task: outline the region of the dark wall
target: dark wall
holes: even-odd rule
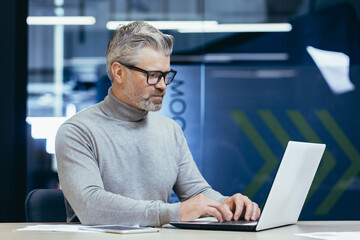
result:
[[[24,221],[24,204],[26,184],[26,156],[25,152],[26,146],[26,125],[25,121],[26,115],[26,102],[27,94],[26,90],[27,78],[27,29],[26,20],[28,9],[28,0],[15,0],[13,1],[2,1],[0,12],[0,28],[2,32],[0,40],[0,52],[1,54],[0,67],[0,169],[1,197],[0,198],[0,222],[9,222]]]

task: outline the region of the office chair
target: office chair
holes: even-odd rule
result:
[[[66,222],[66,211],[65,207],[64,196],[62,190],[54,189],[35,189],[28,193],[25,202],[25,213],[27,222]]]

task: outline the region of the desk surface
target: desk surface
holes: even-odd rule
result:
[[[297,233],[324,232],[334,232],[338,231],[343,232],[360,231],[360,221],[303,221],[294,225],[257,232],[241,232],[219,231],[191,230],[184,230],[175,228],[168,226],[161,228],[159,233],[125,234],[95,233],[47,232],[25,231],[16,231],[16,229],[35,224],[31,223],[0,223],[0,240],[6,240],[10,239],[15,240],[19,239],[36,240],[60,240],[69,239],[74,240],[78,239],[95,240],[101,239],[101,240],[124,239],[135,240],[139,239],[144,240],[163,239],[170,240],[187,240],[191,239],[202,240],[229,240],[237,239],[248,240],[265,240],[269,239],[284,240],[289,240],[293,239],[298,240],[305,239],[309,240],[312,239],[293,235]]]

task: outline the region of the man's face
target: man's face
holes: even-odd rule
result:
[[[155,85],[149,85],[147,82],[147,75],[144,73],[132,70],[127,69],[130,73],[124,83],[123,92],[122,92],[127,104],[139,109],[149,111],[157,111],[161,109],[162,105],[162,101],[165,94],[166,86],[163,78]],[[149,47],[145,47],[140,50],[140,57],[141,59],[139,63],[134,65],[147,71],[160,71],[165,72],[170,70],[170,57]]]

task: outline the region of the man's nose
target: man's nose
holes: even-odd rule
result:
[[[165,78],[163,77],[162,76],[160,80],[155,86],[156,88],[165,90],[167,86],[165,83]]]

